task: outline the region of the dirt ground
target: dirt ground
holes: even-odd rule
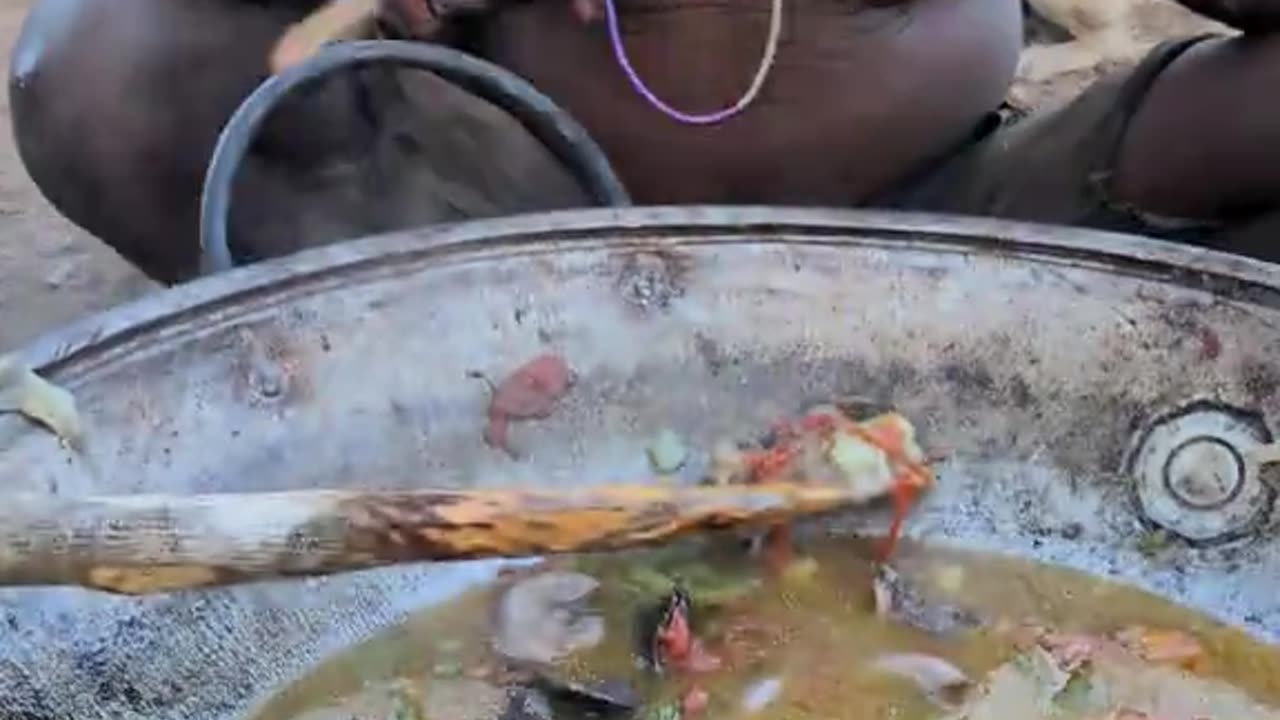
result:
[[[104,245],[57,214],[30,181],[20,161],[10,131],[7,93],[0,93],[0,353],[43,332],[140,295],[156,287]],[[0,0],[0,39],[4,76],[8,75],[9,53],[31,0]]]
[[[16,152],[9,129],[7,96],[0,92],[0,352],[4,352],[48,330],[154,290],[156,286],[83,231],[61,218],[45,201],[27,177]],[[1199,31],[1201,23],[1166,0],[1101,0],[1133,4],[1134,43],[1145,44],[1162,37]],[[1038,106],[1076,93],[1097,71],[1073,71],[1039,84],[1018,83],[1013,94],[1023,106]],[[9,52],[31,0],[0,0],[0,45],[6,77]]]

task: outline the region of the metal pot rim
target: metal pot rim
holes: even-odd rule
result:
[[[1133,235],[1091,229],[942,214],[824,208],[697,205],[564,210],[468,221],[379,235],[313,249],[194,280],[86,318],[41,337],[18,350],[21,360],[40,372],[55,372],[95,349],[100,350],[183,318],[301,288],[336,276],[431,255],[441,257],[470,252],[528,251],[537,243],[557,243],[570,239],[624,247],[639,237],[687,236],[692,244],[748,241],[754,230],[813,237],[816,243],[854,245],[881,244],[899,247],[932,247],[939,251],[1027,257],[1068,266],[1100,266],[1118,274],[1140,276],[1280,308],[1280,288],[1276,265],[1247,257]]]

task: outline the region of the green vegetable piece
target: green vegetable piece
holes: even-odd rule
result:
[[[437,650],[442,653],[447,654],[458,654],[463,648],[463,642],[457,639],[450,638],[438,640],[435,644]]]
[[[1092,683],[1084,673],[1073,674],[1059,693],[1055,696],[1054,701],[1058,708],[1072,714],[1085,714],[1090,708],[1091,703]]]
[[[744,598],[757,588],[759,583],[753,580],[727,580],[716,585],[691,586],[687,590],[694,604],[706,607],[718,607],[734,603]]]
[[[404,698],[398,696],[395,701],[393,708],[389,716],[389,720],[417,720],[416,714]]]
[[[877,479],[876,486],[889,482],[893,476],[886,457],[882,451],[857,438],[841,433],[836,433],[829,455],[831,461],[836,466],[852,488],[866,487],[870,479]]]
[[[682,714],[678,704],[674,703],[666,703],[652,708],[646,713],[645,720],[681,720]]]
[[[655,437],[649,445],[648,454],[650,462],[655,471],[662,474],[673,473],[683,466],[687,459],[688,450],[681,437],[669,429],[663,429]]]
[[[442,678],[454,678],[459,677],[462,673],[462,666],[456,662],[443,661],[435,664],[432,669],[432,674],[437,677]]]
[[[628,570],[625,583],[642,594],[649,595],[665,595],[670,593],[674,587],[674,579],[659,571],[647,566],[633,566]]]
[[[387,720],[425,720],[425,713],[416,692],[398,683],[393,689],[393,706]]]
[[[712,585],[717,584],[722,577],[702,562],[680,564],[666,569],[665,573],[687,586]]]
[[[817,561],[811,557],[802,557],[794,560],[783,570],[782,579],[785,584],[795,587],[805,586],[813,580],[819,569]]]
[[[1159,554],[1170,546],[1172,539],[1168,532],[1161,529],[1157,529],[1143,534],[1137,541],[1137,547],[1140,553],[1149,558]]]
[[[668,574],[677,578],[695,605],[707,607],[715,607],[730,604],[744,598],[756,589],[759,584],[758,580],[738,573],[718,571],[704,559],[692,559],[686,562],[676,564],[667,569]]]

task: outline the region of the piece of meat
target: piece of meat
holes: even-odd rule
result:
[[[951,662],[936,656],[919,653],[892,653],[877,657],[870,665],[879,672],[898,676],[911,681],[930,701],[943,708],[953,707],[963,702],[964,694],[972,684],[968,676]]]
[[[695,685],[684,696],[681,703],[682,717],[687,718],[699,715],[705,712],[709,704],[709,695],[705,689]]]
[[[1130,627],[1116,634],[1116,638],[1124,647],[1145,660],[1157,663],[1170,664],[1192,669],[1204,654],[1204,648],[1196,638],[1183,631],[1168,629],[1154,629],[1142,627]]]
[[[687,657],[683,662],[678,664],[679,669],[692,673],[699,674],[717,672],[723,665],[721,658],[707,649],[700,639],[693,638],[690,646],[690,650]]]
[[[1079,670],[1103,649],[1103,640],[1088,635],[1076,633],[1060,633],[1053,632],[1043,635],[1038,642],[1049,654],[1063,672],[1073,673]]]
[[[555,404],[569,389],[572,379],[572,372],[565,360],[557,355],[546,354],[535,358],[513,372],[495,388],[490,408],[512,419],[529,419],[546,417],[551,413]]]
[[[595,647],[606,637],[604,619],[584,608],[587,599],[599,585],[597,580],[581,573],[549,571],[515,582],[499,599],[495,616],[493,644],[498,653],[509,659],[546,665],[554,663],[577,651]]]
[[[889,565],[881,565],[873,582],[873,595],[877,614],[935,635],[951,635],[971,630],[980,626],[982,621],[976,614],[965,608],[932,600]]]
[[[556,404],[568,392],[573,380],[573,373],[564,359],[556,355],[548,354],[535,358],[513,372],[493,389],[484,436],[486,443],[515,456],[509,445],[508,430],[510,421],[545,418],[551,414]]]

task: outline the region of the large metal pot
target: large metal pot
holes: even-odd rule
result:
[[[808,402],[850,393],[893,402],[921,426],[928,446],[948,451],[940,486],[912,518],[910,533],[925,540],[1007,551],[1136,583],[1273,640],[1280,639],[1280,548],[1271,514],[1275,487],[1245,458],[1280,419],[1280,291],[1272,265],[1114,234],[978,220],[817,210],[668,208],[584,211],[484,221],[335,245],[203,279],[80,323],[26,348],[25,359],[76,395],[88,427],[88,446],[79,456],[20,419],[0,418],[0,488],[65,494],[266,490],[307,487],[399,488],[487,481],[555,485],[636,477],[647,470],[643,445],[657,427],[674,427],[697,443],[752,432]],[[496,562],[426,566],[133,600],[72,589],[19,589],[0,592],[0,718],[235,718],[322,658],[494,572]],[[481,438],[487,388],[465,377],[470,369],[497,375],[549,347],[569,358],[581,380],[553,418],[514,430],[519,462],[485,447]],[[1140,553],[1139,536],[1156,525],[1189,539],[1157,565]],[[883,517],[840,518],[850,525],[882,523]]]

